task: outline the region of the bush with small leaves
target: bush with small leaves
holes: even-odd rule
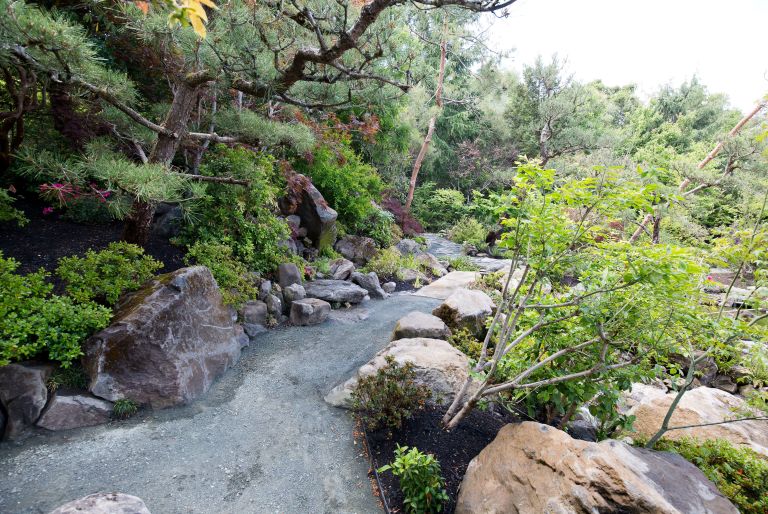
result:
[[[461,329],[454,331],[448,339],[448,342],[457,349],[466,355],[471,359],[475,360],[479,359],[482,349],[483,343],[474,336],[471,331],[466,328],[461,328]],[[493,346],[489,344],[488,354],[493,354]]]
[[[249,278],[249,274],[245,265],[234,257],[232,247],[224,244],[218,244],[203,242],[198,242],[189,247],[185,261],[188,265],[194,263],[208,267],[213,275],[220,289],[224,303],[228,305],[239,306],[248,300],[258,297],[258,290],[253,280]]]
[[[356,387],[352,394],[353,410],[357,412],[368,430],[386,429],[390,431],[400,429],[404,420],[410,419],[414,413],[422,409],[432,393],[429,388],[416,382],[416,374],[411,363],[400,364],[396,362],[393,356],[387,356],[385,365],[374,374],[360,378]]]
[[[480,267],[475,264],[466,256],[458,256],[449,258],[448,262],[450,267],[452,271],[479,271]]]
[[[60,259],[56,274],[65,281],[67,294],[78,302],[94,301],[110,306],[114,305],[123,293],[135,290],[152,277],[163,265],[151,257],[146,255],[141,247],[124,242],[112,242],[106,249],[99,251],[89,250],[84,257],[72,256]]]
[[[138,403],[133,400],[126,398],[116,400],[113,406],[113,416],[118,419],[125,419],[130,417],[134,415],[138,412]]]
[[[470,217],[466,217],[457,222],[448,232],[448,238],[453,242],[472,245],[479,248],[485,245],[485,240],[487,231],[480,222],[475,219]]]
[[[61,387],[65,387],[77,389],[86,389],[88,385],[88,378],[83,368],[76,364],[66,368],[60,367],[53,371],[47,382],[48,389],[52,392],[56,391]]]
[[[417,514],[441,512],[444,504],[449,498],[444,486],[445,482],[441,474],[440,464],[432,454],[425,454],[415,448],[397,445],[394,461],[378,469],[379,473],[390,471],[399,478],[400,488],[404,496],[404,502],[407,512]]]

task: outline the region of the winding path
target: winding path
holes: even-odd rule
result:
[[[0,444],[0,513],[46,513],[66,501],[99,491],[118,491],[142,497],[154,514],[197,513],[373,513],[381,511],[366,476],[368,465],[361,448],[353,441],[353,421],[347,412],[329,407],[321,400],[324,394],[369,359],[388,342],[395,321],[411,310],[431,311],[440,301],[409,295],[397,295],[385,301],[370,301],[355,309],[333,312],[334,320],[315,327],[290,327],[267,332],[248,347],[236,367],[215,383],[206,396],[188,406],[146,413],[129,420],[108,425],[32,437],[23,442]]]

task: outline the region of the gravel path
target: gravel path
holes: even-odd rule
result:
[[[423,236],[427,245],[427,252],[433,254],[439,259],[448,259],[450,258],[464,256],[479,267],[480,271],[486,273],[491,273],[510,267],[511,263],[511,259],[497,259],[489,257],[473,257],[464,255],[462,245],[451,241],[438,234],[430,233],[424,233]]]
[[[376,353],[388,340],[395,321],[411,310],[431,311],[439,301],[402,294],[383,301],[370,301],[355,310],[335,312],[334,320],[316,327],[291,327],[268,332],[246,349],[238,365],[213,386],[206,396],[188,406],[141,414],[133,419],[104,426],[36,436],[19,443],[0,444],[0,513],[46,513],[66,501],[99,491],[118,491],[142,497],[154,514],[195,513],[372,513],[380,511],[366,475],[369,466],[352,434],[353,424],[348,412],[326,406],[321,397]]]

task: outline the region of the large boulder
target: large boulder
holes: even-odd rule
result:
[[[416,381],[429,387],[432,392],[431,402],[442,404],[450,403],[463,386],[468,378],[469,366],[468,357],[445,341],[426,338],[411,338],[392,341],[371,360],[359,368],[351,378],[332,389],[325,397],[325,401],[336,407],[351,408],[351,395],[360,377],[373,375],[386,364],[386,356],[393,356],[398,364],[412,363],[416,374]]]
[[[0,368],[0,403],[6,415],[5,430],[3,436],[7,439],[16,439],[22,436],[38,419],[48,400],[48,394],[46,383],[53,369],[50,365],[38,365],[9,364]]]
[[[363,273],[357,272],[353,272],[350,277],[351,281],[366,290],[371,298],[380,299],[385,299],[388,295],[381,286],[378,276],[375,272]]]
[[[369,237],[350,235],[342,237],[336,244],[335,248],[343,257],[353,262],[358,266],[363,266],[378,253],[375,241]]]
[[[326,301],[315,298],[306,298],[292,302],[290,314],[290,320],[292,324],[302,326],[319,324],[323,322],[329,317],[331,310],[330,304]]]
[[[207,391],[212,382],[234,364],[240,356],[240,332],[236,327],[230,309],[223,303],[219,289],[209,269],[202,266],[194,266],[157,277],[129,296],[118,306],[112,325],[91,337],[84,345],[84,367],[90,379],[90,391],[97,396],[111,401],[126,398],[158,408],[189,402]]]
[[[278,282],[281,288],[285,288],[290,285],[297,284],[301,285],[303,280],[303,275],[296,264],[292,263],[283,263],[278,266]]]
[[[452,271],[416,292],[415,294],[419,296],[424,296],[442,300],[446,299],[459,289],[466,289],[480,278],[481,274],[477,272],[461,271]]]
[[[38,426],[50,430],[56,431],[96,425],[105,423],[109,421],[112,413],[113,403],[84,394],[61,392],[56,392],[37,422]]]
[[[122,493],[111,492],[109,493],[100,493],[92,494],[76,500],[67,503],[50,512],[49,514],[151,514],[145,503],[138,497]]]
[[[532,422],[504,426],[494,440],[471,461],[462,482],[456,507],[455,514],[515,514],[542,513],[577,514],[617,512],[640,514],[735,514],[739,511],[717,489],[700,470],[679,455],[631,447],[622,442],[611,440],[596,443],[577,440],[556,428]]]
[[[451,331],[441,319],[433,315],[417,311],[412,311],[405,316],[399,319],[394,329],[391,340],[422,337],[423,338],[439,339],[444,340],[451,336]]]
[[[308,282],[305,286],[306,294],[308,298],[318,298],[330,303],[350,303],[354,304],[362,302],[368,296],[368,292],[364,289],[354,284],[345,281],[324,279]]]
[[[331,276],[333,280],[347,280],[355,270],[355,266],[353,262],[347,259],[339,258],[329,262],[329,268]]]
[[[492,299],[482,291],[465,289],[459,289],[454,292],[439,306],[433,310],[433,314],[441,319],[452,329],[456,330],[466,328],[479,337],[484,332],[486,319],[493,313],[496,307]]]
[[[321,249],[332,248],[337,236],[336,220],[338,216],[337,212],[330,207],[322,195],[306,176],[299,174],[294,174],[291,179],[290,187],[301,190],[298,200],[294,199],[295,195],[281,199],[280,206],[284,213],[297,215],[300,219],[300,226],[307,229],[307,236],[312,242],[315,248]]]
[[[682,426],[721,422],[738,417],[734,412],[742,410],[746,407],[743,399],[716,388],[700,387],[686,392],[673,414],[669,426]],[[724,439],[738,446],[747,446],[768,458],[768,421],[750,420],[707,426],[668,431],[664,437],[675,440],[682,437],[690,437],[702,440],[711,439]],[[651,437],[658,431],[671,403],[676,396],[674,392],[666,394],[648,386],[635,384],[624,403],[628,407],[624,412],[636,416],[633,427],[641,435]]]

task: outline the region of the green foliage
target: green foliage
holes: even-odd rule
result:
[[[360,378],[352,394],[352,402],[353,408],[359,415],[362,421],[369,430],[385,429],[389,431],[400,429],[404,421],[410,419],[415,413],[423,408],[425,403],[431,394],[429,388],[416,382],[416,375],[412,363],[408,362],[402,365],[396,362],[393,356],[387,356],[385,365],[374,374]]]
[[[397,243],[402,237],[402,231],[395,221],[394,215],[388,211],[379,208],[375,208],[361,225],[361,234],[370,237],[375,240],[380,247],[385,248]]]
[[[289,228],[286,222],[277,218],[274,213],[277,209],[276,198],[280,192],[279,181],[273,158],[240,148],[232,149],[221,146],[208,153],[200,169],[202,176],[226,176],[251,181],[249,186],[205,183],[203,197],[190,208],[189,217],[194,221],[186,226],[179,240],[190,246],[199,242],[214,245],[225,245],[231,247],[231,256],[252,271],[271,272],[281,263],[289,259],[288,252],[280,243],[289,237]]]
[[[414,447],[410,449],[406,446],[402,446],[398,444],[395,453],[395,460],[390,464],[383,466],[376,471],[380,473],[390,471],[399,478],[401,490],[404,496],[404,503],[406,507],[406,511],[415,514],[441,512],[444,504],[449,498],[445,489],[440,464],[432,454],[424,454]]]
[[[426,265],[419,261],[412,255],[402,255],[395,247],[380,250],[360,271],[367,272],[375,271],[380,278],[389,279],[400,278],[401,271],[405,269],[411,269],[419,271],[426,271]]]
[[[483,343],[475,337],[471,331],[466,328],[461,328],[461,329],[453,331],[452,335],[447,340],[450,344],[475,361],[479,360],[482,349]],[[494,349],[492,344],[489,345],[488,353],[492,354]]]
[[[84,257],[72,256],[62,258],[55,273],[65,281],[67,294],[78,302],[96,301],[106,305],[115,305],[122,294],[135,290],[152,277],[156,271],[163,267],[162,263],[145,254],[143,248],[124,242],[112,242],[106,249],[98,251],[88,250]]]
[[[736,447],[726,440],[710,440],[700,441],[688,438],[683,438],[675,440],[662,439],[655,445],[658,451],[669,451],[677,453],[698,467],[743,514],[762,514],[768,511],[768,461],[750,448]],[[641,441],[635,443],[641,445]]]
[[[215,116],[217,129],[221,132],[235,134],[251,144],[270,147],[275,147],[281,144],[286,144],[300,154],[310,152],[315,144],[315,138],[308,126],[298,123],[285,123],[268,119],[252,111],[247,110],[239,111],[229,109],[220,111]]]
[[[108,325],[111,315],[109,309],[91,302],[75,303],[70,297],[51,295],[52,285],[46,282],[47,274],[42,271],[25,275],[15,274],[18,264],[14,259],[4,259],[0,253],[0,289],[3,293],[0,297],[0,366],[13,362],[21,361],[45,354],[49,359],[61,362],[62,367],[67,368],[71,362],[82,354],[81,342],[94,332]]]
[[[251,299],[258,297],[258,290],[245,265],[241,262],[234,258],[232,248],[228,245],[198,242],[189,247],[185,259],[186,264],[195,263],[209,268],[219,286],[224,304],[239,306]]]
[[[488,232],[475,218],[465,217],[458,221],[448,232],[448,238],[457,243],[473,245],[477,248],[484,246],[486,237]]]
[[[23,226],[29,221],[21,210],[15,209],[12,205],[14,198],[12,198],[6,189],[0,189],[0,222],[15,221],[18,226]]]
[[[467,209],[463,192],[453,189],[438,189],[434,183],[425,183],[415,190],[414,194],[413,213],[426,230],[438,231],[447,229],[460,219],[466,215]]]
[[[475,264],[466,256],[458,256],[456,257],[452,257],[448,259],[449,267],[454,271],[478,271],[481,269]]]
[[[48,389],[52,392],[57,390],[61,387],[66,387],[76,389],[86,389],[88,385],[88,378],[83,368],[76,363],[66,368],[61,367],[56,368],[52,373],[47,382]]]
[[[139,406],[137,402],[131,399],[123,398],[116,401],[113,406],[113,416],[118,419],[126,419],[135,415],[138,411]]]

